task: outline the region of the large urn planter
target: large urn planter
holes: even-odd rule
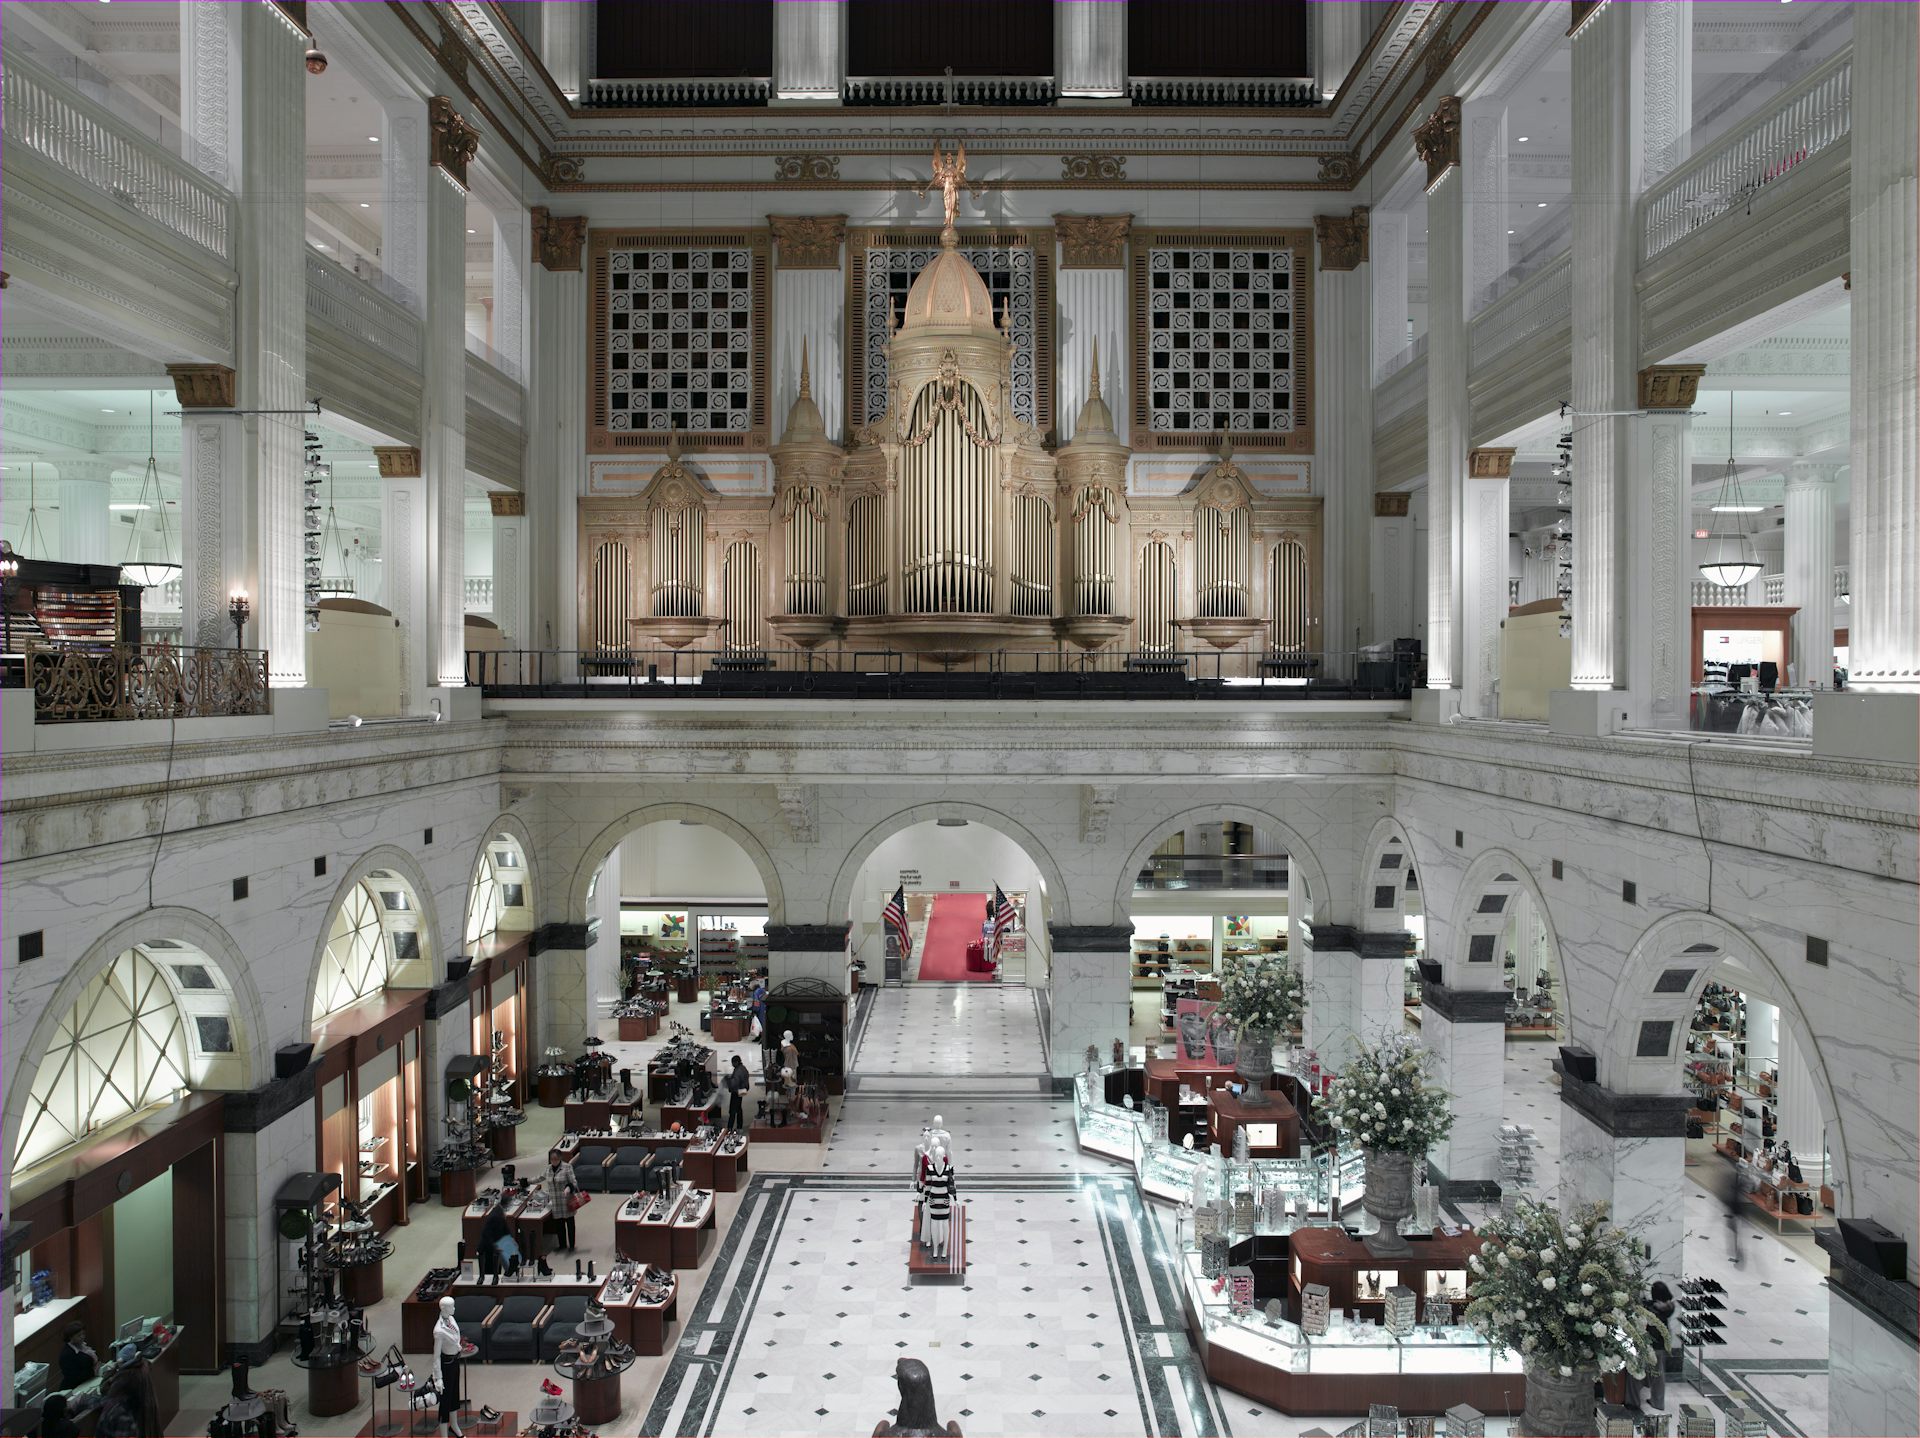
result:
[[[1530,1363],[1526,1367],[1526,1399],[1520,1429],[1531,1438],[1579,1438],[1595,1431],[1596,1406],[1593,1389],[1598,1376],[1595,1370],[1575,1367],[1570,1375],[1562,1374],[1559,1365],[1548,1362]]]
[[[1246,1082],[1246,1090],[1241,1100],[1248,1105],[1262,1105],[1268,1102],[1266,1086],[1273,1073],[1273,1052],[1274,1034],[1268,1030],[1249,1028],[1240,1032],[1236,1066],[1239,1077]]]
[[[1363,1207],[1379,1224],[1378,1231],[1364,1236],[1364,1245],[1375,1258],[1401,1259],[1410,1256],[1411,1248],[1398,1225],[1413,1212],[1412,1187],[1414,1155],[1403,1152],[1365,1150]]]

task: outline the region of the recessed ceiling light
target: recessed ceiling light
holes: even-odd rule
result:
[[[1778,413],[1783,417],[1789,417],[1794,412],[1787,410],[1783,410]]]
[[[103,407],[100,412],[107,414],[112,414],[116,412],[112,409]]]
[[[470,235],[477,234],[477,230],[473,228],[468,228],[466,232]]]
[[[1764,511],[1765,506],[1759,505],[1730,505],[1711,505],[1711,512],[1718,513],[1756,513]]]
[[[380,138],[376,135],[371,135],[367,137],[369,142],[378,143]]]
[[[139,512],[147,510],[151,507],[144,503],[109,503],[108,510],[114,512]]]
[[[370,208],[370,202],[360,202],[359,205],[360,208]]]
[[[1525,143],[1529,142],[1530,137],[1525,135],[1517,136],[1517,143]]]
[[[1509,229],[1506,233],[1509,235],[1513,235],[1517,232],[1513,229]]]
[[[1544,208],[1548,207],[1547,202],[1537,202],[1536,208]]]

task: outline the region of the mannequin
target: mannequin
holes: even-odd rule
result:
[[[920,1185],[923,1207],[921,1235],[923,1246],[932,1257],[947,1258],[951,1212],[956,1185],[954,1171],[945,1145],[936,1143],[930,1151]]]
[[[796,1075],[801,1067],[800,1056],[792,1030],[783,1031],[780,1053],[783,1067],[791,1069]]]
[[[438,1362],[440,1395],[438,1421],[447,1425],[449,1438],[465,1438],[459,1424],[460,1363],[463,1340],[455,1314],[455,1301],[450,1295],[440,1298],[440,1313],[433,1330],[433,1348]]]

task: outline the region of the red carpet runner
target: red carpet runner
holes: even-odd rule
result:
[[[918,978],[932,981],[991,981],[992,974],[967,970],[966,951],[968,944],[981,942],[982,928],[986,914],[986,896],[982,894],[944,893],[935,896],[922,948]]]

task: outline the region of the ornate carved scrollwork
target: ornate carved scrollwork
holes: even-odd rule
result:
[[[1123,182],[1126,178],[1126,156],[1110,152],[1088,152],[1088,153],[1062,155],[1062,180],[1071,183]]]
[[[1328,271],[1350,271],[1369,258],[1369,208],[1356,206],[1347,216],[1315,216],[1315,225],[1319,240],[1321,269]]]
[[[937,377],[929,387],[933,390],[932,402],[925,414],[921,425],[916,431],[902,435],[900,441],[903,445],[916,448],[924,444],[933,433],[940,415],[949,411],[957,414],[966,437],[976,445],[984,447],[1000,443],[1000,437],[992,434],[982,434],[975,429],[962,390],[958,357],[953,349],[942,351]]]
[[[525,497],[523,493],[509,492],[493,492],[488,495],[492,517],[520,517],[525,515]]]
[[[1435,111],[1414,130],[1413,137],[1417,155],[1426,167],[1428,187],[1434,185],[1447,171],[1460,163],[1461,103],[1456,95],[1441,98]]]
[[[1357,158],[1350,151],[1338,154],[1321,156],[1318,162],[1318,178],[1321,183],[1351,186],[1357,177],[1359,168]]]
[[[839,157],[816,152],[801,152],[792,154],[776,156],[774,160],[774,180],[787,182],[837,182],[839,178]]]
[[[162,645],[117,645],[102,649],[29,647],[26,657],[28,686],[34,693],[36,723],[262,715],[271,712],[266,650],[184,648]]]
[[[383,478],[421,478],[421,451],[417,446],[374,446],[379,475]]]
[[[1654,410],[1689,410],[1696,401],[1699,383],[1706,372],[1706,365],[1674,364],[1652,366],[1640,371],[1638,377],[1638,403],[1640,408]]]
[[[1469,478],[1484,479],[1506,479],[1511,477],[1512,466],[1516,451],[1510,448],[1481,448],[1470,451],[1468,459]]]
[[[532,206],[530,212],[534,262],[551,272],[578,272],[582,270],[582,254],[587,232],[587,216],[554,216],[546,207]]]
[[[1115,269],[1124,267],[1128,237],[1131,229],[1132,214],[1120,215],[1057,215],[1054,220],[1062,248],[1061,269]]]
[[[777,267],[784,270],[839,269],[841,245],[845,235],[846,215],[804,216],[770,216],[768,222],[778,246]]]
[[[216,364],[190,363],[169,363],[166,368],[174,383],[177,400],[183,409],[231,409],[236,403],[236,375],[232,368]]]
[[[540,167],[542,178],[549,189],[584,183],[585,160],[581,157],[560,155],[549,152],[542,157]]]
[[[431,161],[464,189],[467,184],[467,168],[477,153],[480,133],[455,111],[452,100],[441,95],[429,98],[428,110],[431,139]]]

